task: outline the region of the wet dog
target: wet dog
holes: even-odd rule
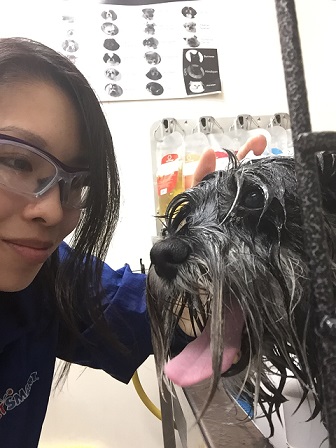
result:
[[[309,275],[296,182],[294,159],[285,157],[262,158],[239,163],[231,153],[228,171],[220,171],[207,176],[199,185],[176,196],[168,206],[162,237],[152,248],[147,284],[148,309],[152,325],[154,351],[160,378],[166,381],[167,377],[182,387],[188,387],[207,378],[212,378],[210,401],[220,380],[231,397],[244,395],[256,410],[257,402],[268,419],[273,434],[272,417],[286,399],[283,395],[286,379],[291,376],[297,378],[302,388],[302,401],[311,391],[315,401],[312,418],[319,413],[322,403],[321,387],[312,319]],[[332,280],[335,288],[336,228],[336,155],[319,155],[319,174],[323,203],[323,214],[332,269]],[[182,329],[187,316],[193,339],[179,354],[170,352],[176,330]]]

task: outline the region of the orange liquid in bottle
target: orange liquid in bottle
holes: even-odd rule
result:
[[[191,188],[192,186],[193,176],[199,160],[200,158],[200,154],[196,153],[188,153],[185,158],[184,171],[183,169],[184,185],[185,189]]]
[[[178,194],[184,191],[184,185],[182,171],[183,143],[184,143],[183,136],[178,132],[174,131],[174,132],[165,137],[163,141],[158,143],[158,154],[156,178],[157,182],[157,203],[158,207],[157,214],[161,216],[165,215],[167,207],[171,200]]]
[[[177,172],[173,175],[172,174],[174,185],[173,191],[168,192],[164,193],[164,190],[161,189],[161,195],[159,189],[158,193],[158,212],[159,216],[165,215],[166,211],[168,205],[175,196],[180,193],[184,191],[184,184],[182,174],[182,170],[180,167]],[[163,178],[168,176],[158,176],[157,179],[158,186],[162,184]]]

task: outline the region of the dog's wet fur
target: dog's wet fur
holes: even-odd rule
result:
[[[182,311],[187,309],[194,328],[203,330],[210,315],[210,330],[213,376],[208,406],[221,380],[230,397],[249,396],[255,410],[258,402],[268,420],[273,434],[272,416],[286,399],[283,394],[286,379],[291,376],[297,378],[302,388],[302,403],[311,390],[315,400],[312,418],[319,414],[322,403],[321,384],[319,378],[319,368],[315,346],[316,336],[313,327],[308,262],[305,251],[300,204],[297,191],[294,159],[287,157],[258,158],[247,162],[238,162],[233,154],[229,153],[230,161],[228,170],[211,173],[199,184],[175,197],[167,209],[162,237],[152,248],[147,284],[148,308],[152,325],[153,343],[159,377],[165,381],[164,365],[172,355],[170,349]],[[318,154],[318,167],[323,203],[323,214],[332,269],[332,281],[335,286],[336,212],[336,157],[330,154]],[[244,319],[244,326],[241,337],[241,359],[223,374],[221,370],[226,314],[237,302]],[[276,385],[269,375],[270,367],[279,376]]]

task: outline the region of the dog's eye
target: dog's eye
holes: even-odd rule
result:
[[[249,191],[244,194],[241,200],[241,205],[249,209],[258,209],[263,208],[264,204],[264,196],[261,190],[259,189],[254,189]]]

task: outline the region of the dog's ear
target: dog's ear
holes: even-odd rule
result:
[[[318,165],[319,173],[319,179],[322,197],[323,206],[326,211],[333,214],[336,214],[336,154],[330,153],[322,153],[317,155],[319,163]]]

